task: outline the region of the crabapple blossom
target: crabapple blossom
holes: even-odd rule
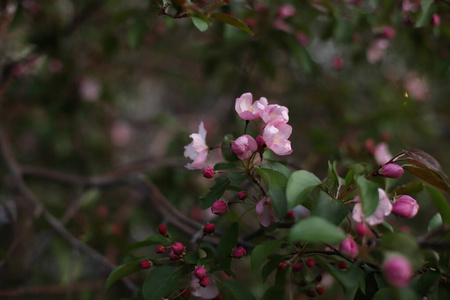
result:
[[[203,169],[203,176],[206,178],[212,178],[214,175],[214,167],[208,166],[207,167]]]
[[[268,197],[263,197],[256,205],[256,210],[257,216],[259,221],[263,227],[267,227],[273,222],[277,222],[279,221],[273,210],[273,209],[270,198]]]
[[[398,178],[402,176],[404,172],[403,168],[396,164],[390,163],[385,165],[384,164],[382,171],[379,173],[381,174],[388,178]]]
[[[413,269],[411,263],[405,258],[401,256],[394,256],[386,261],[383,266],[383,270],[386,278],[389,283],[396,287],[400,287],[400,288],[408,286],[410,281],[413,274]]]
[[[205,140],[206,138],[206,130],[202,121],[199,126],[199,133],[194,133],[189,136],[193,141],[188,145],[184,147],[185,151],[184,152],[184,156],[189,158],[193,160],[193,163],[188,163],[185,167],[190,170],[197,169],[203,169],[206,163],[207,155],[208,151],[208,147]]]
[[[199,285],[203,287],[207,287],[209,285],[210,281],[211,280],[207,277],[204,277],[200,279],[199,284]]]
[[[215,284],[215,278],[208,275],[203,278],[209,278],[209,283],[208,285],[204,287],[200,285],[199,279],[193,274],[192,275],[190,284],[191,290],[191,294],[195,297],[203,299],[213,299],[217,296],[219,295],[219,290],[217,286]]]
[[[169,253],[168,257],[169,255],[170,260],[175,261],[180,260],[181,258],[179,255],[175,254],[173,250]]]
[[[232,252],[231,257],[236,258],[241,258],[247,254],[247,253],[244,247],[240,246],[238,247]]]
[[[179,242],[175,242],[177,243],[173,244],[172,248],[175,254],[181,256],[183,253],[185,248],[183,244]]]
[[[279,122],[286,123],[290,120],[288,114],[289,112],[287,107],[282,106],[275,104],[271,105],[268,105],[265,107],[260,106],[260,115],[263,120],[266,124],[271,122],[274,121]]]
[[[293,16],[296,14],[296,10],[294,6],[290,4],[283,4],[285,5],[281,5],[278,10],[278,15],[281,19],[285,19]]]
[[[413,218],[417,213],[419,209],[419,204],[418,206],[417,201],[413,198],[407,195],[403,195],[394,202],[392,212],[393,213],[399,216],[406,218]]]
[[[306,265],[311,268],[314,268],[316,264],[314,259],[310,258],[307,258],[305,261]]]
[[[203,266],[201,266],[197,267],[194,271],[194,275],[199,279],[202,279],[203,278],[207,275],[207,271],[206,270]]]
[[[141,261],[140,262],[140,266],[142,269],[146,269],[150,268],[153,264],[154,263],[148,260],[143,260]]]
[[[351,257],[353,258],[357,256],[359,251],[358,247],[356,243],[353,238],[349,235],[347,235],[347,237],[344,241],[343,240],[339,246],[340,251],[341,251],[347,254]]]
[[[211,234],[215,232],[215,225],[213,223],[209,223],[204,226],[203,231],[206,234]]]
[[[163,224],[161,225],[160,225],[159,229],[159,233],[162,235],[167,237],[168,235],[167,228],[166,230],[166,226],[167,225]]]
[[[236,99],[235,105],[235,109],[238,114],[242,119],[247,120],[252,120],[260,117],[260,108],[264,109],[268,104],[267,98],[261,98],[260,100],[253,102],[253,97],[251,93],[244,93],[241,97]]]
[[[392,209],[392,205],[384,190],[378,188],[379,198],[379,202],[375,212],[371,215],[365,218],[359,196],[356,196],[354,200],[356,203],[354,207],[352,216],[355,221],[359,223],[365,222],[372,226],[383,223],[385,217],[390,214]]]
[[[359,223],[355,225],[355,231],[358,235],[362,237],[366,235],[368,231],[368,226],[363,223]]]
[[[241,136],[234,141],[233,142],[231,146],[233,152],[237,155],[239,159],[243,160],[249,158],[252,154],[252,153],[258,149],[258,147],[257,143],[254,138],[249,135],[246,134]]]
[[[388,149],[388,145],[386,143],[382,142],[375,146],[376,147],[372,150],[374,151],[373,153],[375,157],[375,159],[379,165],[383,165],[385,164],[392,159],[392,154],[390,153]]]
[[[292,128],[290,125],[283,123],[279,122],[271,123],[267,124],[263,132],[263,138],[266,144],[272,151],[278,155],[290,155],[293,151],[291,148],[291,143],[288,139],[292,132]]]
[[[292,271],[295,272],[297,272],[301,270],[302,269],[302,265],[299,263],[295,263],[292,267]]]
[[[212,206],[211,207],[211,211],[212,213],[217,215],[221,215],[225,214],[228,210],[228,207],[226,203],[222,200],[217,200],[219,201],[214,202]]]
[[[245,200],[247,197],[247,193],[245,191],[242,191],[238,192],[238,198],[241,200]]]

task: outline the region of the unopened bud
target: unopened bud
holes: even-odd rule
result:
[[[344,241],[343,240],[339,246],[340,251],[341,251],[353,258],[357,256],[359,252],[358,246],[357,245],[353,238],[349,235],[348,235],[346,239]]]
[[[168,235],[168,234],[165,224],[162,224],[159,228],[159,233],[164,236],[167,237]]]
[[[324,287],[322,285],[318,284],[316,286],[316,290],[319,295],[322,295],[324,292]]]
[[[173,244],[172,248],[174,253],[179,256],[181,256],[183,253],[185,248],[183,244],[179,242],[178,242],[174,244]]]
[[[419,207],[416,200],[413,198],[407,195],[403,195],[395,201],[394,205],[393,203],[392,213],[405,218],[413,218],[418,213]]]
[[[293,210],[289,210],[291,211],[288,211],[285,217],[285,219],[287,219],[291,220],[295,219],[295,215]]]
[[[181,296],[185,299],[189,299],[191,295],[191,293],[189,289],[185,289],[182,294]]]
[[[242,191],[238,192],[238,198],[241,200],[243,200],[247,198],[247,195],[245,191]]]
[[[383,266],[383,270],[386,278],[389,283],[396,287],[400,287],[400,288],[408,286],[410,281],[413,274],[413,269],[410,262],[402,256],[395,256],[386,261]]]
[[[280,262],[279,264],[278,262],[277,269],[278,269],[282,271],[285,270],[285,269],[287,265],[287,263],[285,262]]]
[[[237,247],[232,253],[231,256],[235,258],[241,258],[247,254],[245,248],[241,246]]]
[[[169,253],[169,257],[172,261],[176,261],[181,259],[181,257],[179,255],[175,254],[173,250]]]
[[[206,234],[211,234],[215,232],[215,225],[212,223],[208,223],[204,226],[203,231]]]
[[[434,13],[430,22],[431,26],[436,27],[440,25],[440,17],[439,15],[435,13],[435,15]]]
[[[299,263],[295,263],[292,267],[292,271],[295,272],[297,272],[301,270],[302,269],[302,265]]]
[[[148,260],[143,260],[141,261],[140,262],[140,267],[143,269],[147,269],[151,267],[152,265],[153,267],[153,262],[152,262]]]
[[[305,260],[306,265],[311,268],[314,268],[315,266],[315,260],[310,258],[309,258]]]
[[[212,206],[211,207],[211,212],[214,214],[218,215],[222,215],[226,213],[228,209],[228,205],[222,200],[221,200],[214,202]]]
[[[381,174],[388,178],[398,178],[402,176],[404,172],[403,168],[396,164],[390,163],[385,165],[384,164],[382,171],[379,173]]]
[[[206,178],[212,178],[214,175],[214,168],[210,166],[209,166],[203,169],[203,176]]]
[[[201,266],[197,267],[194,271],[194,275],[199,279],[202,279],[203,278],[207,275],[207,271],[206,270],[203,266]]]
[[[205,287],[209,285],[210,281],[209,277],[204,277],[200,279],[199,284],[200,286]]]
[[[155,252],[158,253],[164,253],[166,250],[167,249],[163,246],[158,246],[157,248],[156,246]]]
[[[347,267],[347,263],[344,261],[338,261],[337,264],[338,268],[341,269],[346,269]]]
[[[366,235],[368,231],[368,228],[366,224],[362,223],[357,223],[355,226],[355,231],[358,235],[362,237]]]

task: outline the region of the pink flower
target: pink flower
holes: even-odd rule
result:
[[[208,223],[204,226],[203,230],[204,234],[211,234],[215,232],[215,225],[212,223]]]
[[[356,243],[353,238],[349,235],[347,235],[347,237],[344,241],[343,240],[339,246],[340,251],[341,251],[347,254],[351,257],[354,258],[358,255],[359,251],[358,247]]]
[[[357,223],[355,226],[355,231],[358,235],[362,237],[366,235],[369,229],[368,229],[367,225],[366,225],[363,223]]]
[[[236,258],[241,258],[247,254],[247,253],[244,247],[240,246],[238,247],[232,252],[231,257]]]
[[[334,69],[337,70],[341,70],[344,66],[344,59],[340,56],[338,56],[333,59],[333,64],[332,64]]]
[[[360,201],[360,197],[358,196],[355,197],[354,201],[357,202],[354,207],[352,216],[355,221],[359,223],[363,223],[364,221],[368,224],[372,226],[383,223],[385,216],[389,215],[392,209],[392,205],[384,190],[378,188],[379,196],[379,202],[377,207],[374,213],[368,217],[364,217],[364,215]]]
[[[296,37],[300,44],[304,47],[308,46],[310,41],[309,40],[308,36],[302,32],[300,32],[296,34]]]
[[[269,105],[265,107],[266,108],[260,110],[260,115],[263,120],[266,124],[273,121],[275,122],[279,122],[286,123],[289,121],[288,110],[286,107],[275,104],[273,105]]]
[[[296,10],[294,6],[290,4],[285,4],[281,6],[280,6],[278,10],[278,15],[281,19],[285,19],[293,16],[296,14]]]
[[[202,278],[206,277],[207,273],[207,270],[202,266],[197,267],[194,271],[194,275],[199,279],[203,279]]]
[[[210,277],[210,275],[205,275],[207,276],[203,278],[209,278],[209,283],[206,287],[202,287],[200,284],[200,280],[193,274],[191,278],[190,287],[191,285],[191,294],[195,297],[203,299],[212,299],[219,295],[219,290],[217,286],[215,284],[215,279],[214,277]]]
[[[390,26],[386,26],[381,30],[381,34],[385,37],[389,39],[393,39],[391,38],[395,37],[396,32],[394,28]]]
[[[211,212],[214,214],[218,215],[222,215],[226,213],[228,209],[228,207],[226,203],[222,200],[220,200],[215,202],[214,202],[212,206],[211,207]]]
[[[389,259],[384,263],[383,268],[384,274],[386,278],[389,283],[396,287],[400,287],[400,288],[408,286],[410,281],[413,274],[413,269],[411,263],[405,258],[401,256],[396,256]]]
[[[380,173],[381,174],[388,178],[398,178],[402,176],[404,172],[403,168],[396,164],[390,163],[385,165]]]
[[[195,169],[203,169],[206,163],[207,155],[208,151],[208,147],[205,140],[206,138],[206,130],[202,121],[199,126],[199,133],[194,133],[190,135],[193,141],[189,145],[185,146],[184,156],[189,158],[193,160],[193,163],[188,163],[185,167],[192,170]]]
[[[416,200],[413,198],[407,195],[403,195],[394,202],[392,212],[393,213],[399,216],[406,218],[413,218],[418,213],[419,207]]]
[[[181,256],[183,253],[185,249],[184,245],[182,243],[178,242],[177,242],[175,243],[174,243],[172,247],[173,251],[176,255]]]
[[[209,166],[205,168],[204,168],[203,172],[203,176],[206,178],[212,178],[214,175],[214,167]]]
[[[245,191],[239,191],[237,195],[240,200],[245,200],[247,197],[247,195]]]
[[[247,120],[252,120],[258,118],[260,115],[260,109],[265,107],[268,103],[266,98],[262,98],[254,103],[253,102],[252,94],[250,93],[244,93],[241,97],[236,99],[235,105],[235,109],[238,114],[242,119]]]
[[[273,209],[270,198],[268,197],[264,197],[258,202],[256,206],[256,210],[257,216],[259,221],[263,227],[267,227],[273,222],[277,222],[279,221],[273,210]]]
[[[374,64],[382,60],[389,45],[389,40],[388,40],[384,38],[380,38],[375,40],[371,43],[366,51],[366,56],[369,63]]]
[[[288,139],[292,132],[292,128],[290,125],[280,122],[274,122],[276,123],[270,122],[272,123],[267,124],[263,132],[263,138],[267,146],[275,153],[279,155],[290,155],[293,151],[291,148],[291,143]]]
[[[383,143],[379,143],[374,149],[374,153],[375,159],[379,165],[383,165],[385,164],[392,159],[392,156],[388,149],[388,145],[386,143],[382,142]]]
[[[231,146],[232,150],[235,154],[237,154],[238,158],[242,160],[249,158],[252,154],[252,153],[258,149],[258,147],[257,143],[254,138],[249,135],[246,134],[238,138],[234,141],[233,142]]]
[[[440,25],[440,17],[439,15],[435,13],[436,14],[433,14],[431,21],[430,20],[431,26],[436,27]]]

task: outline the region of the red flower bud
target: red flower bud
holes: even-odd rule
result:
[[[285,269],[287,265],[287,263],[285,262],[280,262],[279,264],[278,262],[277,269],[278,269],[282,271],[285,270]]]
[[[226,203],[222,200],[220,200],[215,202],[214,202],[212,206],[211,207],[211,212],[214,214],[218,215],[222,215],[226,213],[228,209],[228,207]]]
[[[440,17],[439,15],[435,13],[434,15],[433,13],[432,19],[430,21],[431,26],[436,27],[440,25]]]
[[[316,290],[319,295],[322,295],[324,292],[324,287],[322,285],[318,284],[316,286]]]
[[[413,218],[417,213],[419,209],[419,206],[414,198],[411,197],[406,195],[404,195],[397,199],[393,205],[392,212],[393,213],[399,216],[407,218]]]
[[[235,258],[241,258],[247,254],[245,248],[241,246],[239,247],[238,247],[232,252],[231,256]]]
[[[357,256],[359,252],[358,246],[354,240],[349,234],[346,239],[344,241],[343,240],[339,246],[339,250],[347,254],[351,257],[353,258]]]
[[[384,164],[382,171],[379,173],[381,174],[388,178],[398,178],[402,176],[404,172],[403,168],[396,164],[390,163],[385,165]]]
[[[366,235],[368,231],[368,226],[363,223],[357,223],[355,226],[355,231],[358,235],[362,237]]]
[[[306,265],[311,268],[314,268],[315,266],[315,260],[310,258],[309,258],[305,260]]]
[[[204,226],[203,231],[206,234],[211,234],[215,232],[215,225],[212,223],[208,223]]]
[[[182,294],[181,296],[185,299],[189,299],[191,295],[191,293],[189,289],[185,289]]]
[[[179,255],[175,254],[173,250],[169,253],[169,257],[172,261],[176,261],[181,259],[181,257]]]
[[[203,169],[203,176],[206,178],[212,178],[214,175],[214,168],[210,166],[209,166]]]
[[[173,244],[172,248],[174,253],[179,256],[181,256],[183,253],[185,248],[183,244],[178,242],[174,244]]]
[[[291,220],[295,219],[295,215],[293,210],[289,210],[291,211],[288,211],[285,217],[285,219],[287,219]]]
[[[247,195],[245,191],[242,191],[238,192],[238,198],[241,200],[243,200],[247,198]]]
[[[199,284],[200,286],[205,287],[209,285],[210,281],[209,277],[204,277],[200,279]]]
[[[333,59],[333,68],[336,70],[341,70],[344,66],[344,59],[340,56],[338,56]]]
[[[265,142],[263,138],[262,139],[262,135],[258,135],[255,140],[257,144],[259,150],[261,150],[265,148]]]
[[[302,265],[299,263],[295,263],[292,267],[292,271],[297,272],[301,270],[302,269]]]
[[[155,250],[156,253],[164,253],[166,250],[167,249],[163,246],[158,246]]]
[[[162,224],[159,228],[159,233],[164,236],[167,237],[168,235],[167,230],[165,224]]]
[[[194,271],[194,275],[199,279],[202,279],[203,278],[207,275],[207,271],[206,270],[203,266],[201,266],[197,267]]]
[[[344,261],[338,261],[337,264],[338,268],[341,269],[346,269],[347,267],[347,263]]]
[[[141,261],[140,262],[140,267],[143,269],[147,269],[151,267],[152,265],[153,267],[153,262],[152,262],[148,260],[143,260]]]

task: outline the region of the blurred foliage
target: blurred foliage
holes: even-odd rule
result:
[[[198,194],[206,194],[208,184],[184,170],[182,157],[183,147],[202,119],[205,123],[209,145],[220,145],[220,136],[226,132],[241,133],[242,123],[235,127],[234,100],[245,92],[252,92],[256,98],[263,96],[289,108],[293,133],[291,137],[294,152],[289,163],[326,177],[328,161],[338,160],[337,172],[342,174],[348,165],[364,161],[375,167],[375,162],[364,144],[369,139],[388,142],[392,154],[411,147],[420,148],[432,154],[449,171],[450,108],[448,104],[450,55],[450,6],[447,1],[413,0],[396,1],[376,0],[317,1],[231,0],[229,4],[217,6],[215,17],[201,8],[211,4],[206,0],[185,3],[143,0],[124,1],[78,0],[3,0],[0,4],[0,122],[11,141],[17,161],[22,165],[33,165],[84,176],[100,176],[125,165],[137,165],[174,205],[191,218],[200,220],[205,217],[198,208]],[[0,290],[32,286],[65,285],[73,281],[87,284],[66,293],[66,299],[116,299],[119,294],[127,295],[126,288],[114,286],[103,296],[103,284],[109,270],[100,268],[54,233],[42,218],[32,219],[21,198],[8,183],[8,170],[1,164],[0,258],[4,256],[14,241],[18,243],[0,269]],[[135,190],[116,185],[105,189],[67,187],[44,179],[29,177],[26,183],[49,211],[60,219],[73,208],[66,225],[69,231],[115,263],[123,262],[126,244],[146,236],[163,221]],[[42,293],[21,297],[21,299],[61,299],[61,294],[53,296]],[[436,212],[425,208],[417,218],[426,223]],[[225,16],[232,16],[248,25],[229,25]],[[10,207],[16,223],[8,222],[5,206]],[[255,35],[244,32],[247,26]],[[284,5],[291,3],[290,11]]]

